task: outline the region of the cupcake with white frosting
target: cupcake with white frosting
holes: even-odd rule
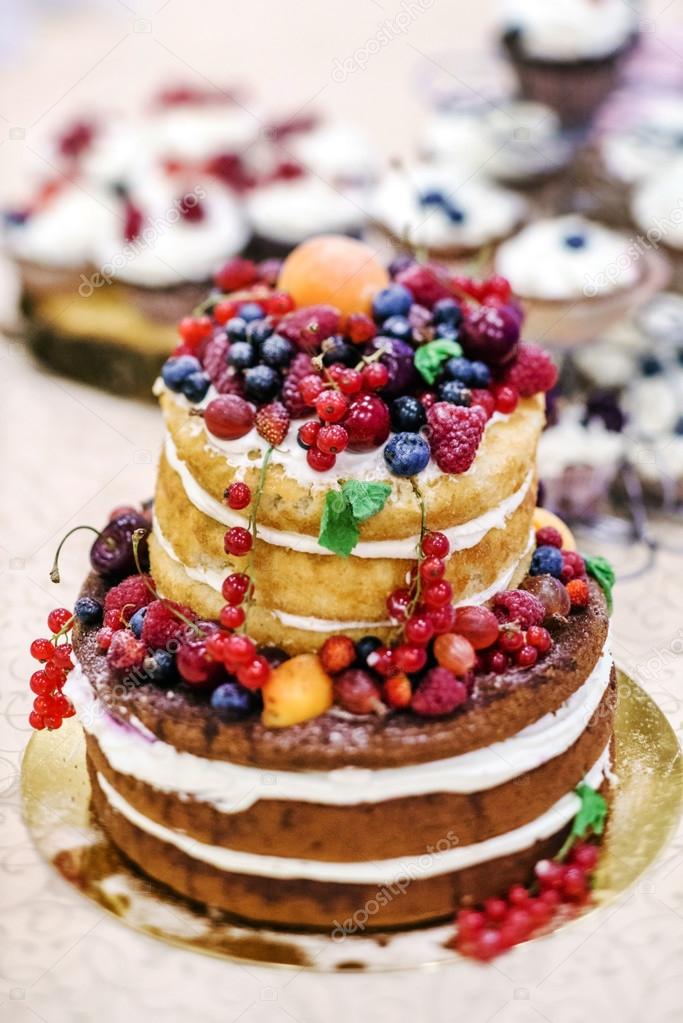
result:
[[[633,219],[650,244],[664,252],[672,265],[672,287],[678,291],[683,291],[683,156],[667,164],[661,171],[646,177],[635,189],[631,204],[631,211]]]
[[[502,34],[504,48],[517,76],[522,95],[526,98],[544,102],[556,109],[565,125],[577,125],[587,121],[616,84],[624,56],[632,49],[638,32],[638,14],[632,3],[621,0],[502,0]]]
[[[534,188],[556,174],[566,166],[571,154],[571,146],[563,135],[558,115],[547,105],[530,101],[505,100],[498,104],[475,103],[437,110],[424,125],[420,148],[426,158],[441,163],[457,163],[496,183],[516,188]]]
[[[392,168],[380,183],[374,196],[372,208],[375,222],[395,243],[425,251],[428,255],[443,259],[461,259],[485,250],[506,238],[521,224],[527,213],[527,202],[516,193],[472,177],[470,172],[459,164],[422,164]]]
[[[538,220],[501,245],[495,256],[496,271],[509,279],[514,292],[527,308],[527,335],[559,343],[573,343],[593,339],[664,283],[666,272],[653,254],[641,248],[629,237],[579,215],[569,215]]]

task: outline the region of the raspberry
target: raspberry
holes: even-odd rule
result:
[[[438,300],[451,296],[451,291],[447,284],[444,271],[438,266],[415,263],[400,272],[395,280],[409,289],[418,305],[431,309]]]
[[[510,590],[497,594],[493,600],[493,610],[500,623],[515,622],[523,629],[528,629],[531,625],[541,625],[545,616],[545,609],[543,604],[531,594],[522,590]]]
[[[517,355],[515,360],[505,373],[502,382],[506,385],[516,388],[521,397],[530,397],[537,393],[549,391],[555,384],[558,376],[557,369],[547,353],[537,346],[529,344],[520,344],[517,351]]]
[[[340,314],[338,309],[329,305],[314,305],[293,311],[284,316],[278,325],[278,333],[286,338],[304,350],[319,348],[322,341],[338,332],[340,324]]]
[[[220,333],[207,344],[202,361],[204,369],[214,384],[223,376],[227,367],[227,355],[229,348],[229,342],[225,333]]]
[[[257,277],[257,267],[251,260],[236,257],[226,262],[215,274],[214,279],[216,286],[224,292],[231,292],[240,290],[254,283]]]
[[[496,409],[496,402],[492,394],[489,390],[478,388],[471,389],[471,402],[472,406],[477,406],[482,408],[485,412],[488,420],[491,417]]]
[[[245,390],[243,378],[238,373],[233,366],[225,366],[222,372],[214,382],[214,387],[218,394],[223,395],[234,395],[240,397],[244,397]]]
[[[136,575],[128,577],[107,592],[104,602],[105,613],[109,611],[119,612],[119,618],[130,619],[134,613],[154,600],[154,583],[150,576]]]
[[[282,401],[285,407],[293,418],[300,418],[306,416],[310,410],[310,406],[304,401],[299,388],[299,384],[304,377],[313,374],[314,368],[310,356],[303,352],[298,352],[291,364],[282,388]]]
[[[289,412],[282,403],[276,401],[259,409],[256,414],[255,421],[256,430],[270,445],[277,446],[283,442],[288,431],[290,420]]]
[[[144,642],[136,638],[130,630],[125,629],[116,632],[112,637],[107,654],[107,662],[113,669],[125,670],[140,665],[148,652]]]
[[[449,714],[466,701],[468,695],[466,686],[454,676],[452,672],[444,668],[438,667],[432,669],[425,675],[413,696],[411,706],[416,713],[425,716],[431,717]]]
[[[176,614],[173,614],[174,610],[180,612],[184,617],[194,621],[196,616],[190,608],[174,602],[156,600],[149,604],[144,620],[140,640],[147,646],[154,649],[166,648],[171,641],[179,638],[187,627],[186,623]]]
[[[350,666],[356,658],[356,652],[355,645],[350,638],[342,635],[336,635],[327,638],[319,653],[320,660],[325,671],[332,675],[342,671]]]
[[[590,596],[588,585],[585,579],[576,578],[571,580],[567,583],[566,588],[570,598],[572,607],[578,607],[582,608],[588,605]]]
[[[455,405],[447,402],[437,402],[427,411],[428,433],[433,456],[440,470],[449,473],[461,473],[469,469],[474,460],[483,435],[487,418],[483,409],[479,406],[467,407]]]
[[[563,545],[563,540],[561,535],[558,530],[551,526],[546,526],[536,531],[536,542],[537,546],[552,546],[561,549]]]
[[[562,556],[563,564],[561,577],[561,581],[566,583],[575,578],[585,578],[586,573],[584,560],[581,555],[574,551],[562,551]]]

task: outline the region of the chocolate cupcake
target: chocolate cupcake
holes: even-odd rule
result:
[[[516,74],[522,97],[548,104],[556,110],[565,126],[579,126],[585,124],[618,82],[624,57],[632,50],[637,37],[638,17],[632,6],[622,0],[577,0],[506,0],[503,9],[503,48]]]

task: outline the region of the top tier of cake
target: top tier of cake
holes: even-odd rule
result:
[[[155,524],[150,546],[153,574],[162,595],[188,605],[205,618],[217,618],[225,602],[223,583],[227,574],[248,568],[255,590],[248,611],[248,631],[256,642],[276,644],[291,653],[318,649],[330,634],[390,638],[397,617],[386,598],[408,585],[424,528],[444,532],[451,546],[445,573],[449,604],[478,604],[517,584],[526,573],[533,545],[532,519],[536,501],[535,452],[544,417],[543,391],[554,383],[555,372],[544,353],[519,343],[519,318],[502,281],[495,281],[488,295],[442,269],[406,261],[392,268],[393,284],[362,244],[330,239],[307,243],[286,263],[280,277],[290,311],[267,315],[282,300],[255,281],[233,299],[212,299],[202,338],[183,341],[158,387],[167,428],[155,498]],[[358,537],[348,550],[329,524],[336,494],[343,505],[349,482],[380,489],[381,497],[371,516],[358,521]],[[301,396],[299,383],[312,374],[346,407],[319,425],[315,401]],[[252,552],[230,551],[226,530],[242,526],[254,536]],[[310,246],[321,267],[319,291],[306,264],[299,287],[296,262]],[[351,272],[325,277],[324,262],[330,247],[338,261],[340,248]],[[386,282],[371,305],[363,290],[368,267]],[[311,438],[316,424],[346,449],[334,455]],[[244,507],[229,499],[228,488],[236,482],[247,484],[252,499]],[[358,403],[371,411],[371,439],[356,423]],[[339,282],[356,274],[357,292],[340,293]],[[334,522],[342,534],[352,510],[345,508]],[[277,341],[285,340],[276,370]],[[336,299],[335,316],[325,319]]]

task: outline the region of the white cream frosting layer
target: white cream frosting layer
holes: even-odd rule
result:
[[[576,214],[539,220],[529,225],[501,245],[496,254],[496,270],[509,280],[514,292],[522,297],[550,300],[568,300],[605,294],[634,285],[639,279],[641,273],[638,258],[629,251],[630,242],[628,237]],[[574,248],[565,244],[565,238],[580,234],[585,240],[582,247]]]
[[[620,48],[637,28],[639,15],[635,4],[627,0],[502,0],[502,16],[505,30],[518,29],[522,32],[521,46],[525,55],[537,58],[562,61],[608,56]]]
[[[603,160],[611,175],[630,184],[641,180],[654,172],[658,173],[664,165],[683,153],[683,97],[672,95],[663,97],[645,98],[640,112],[630,126],[607,133],[599,142]]]
[[[367,202],[364,189],[344,189],[335,187],[316,175],[306,175],[300,178],[278,182],[260,187],[254,190],[247,200],[247,216],[253,230],[257,235],[285,245],[295,245],[311,235],[325,233],[358,233],[363,227],[367,218]]]
[[[505,499],[495,508],[468,522],[443,530],[450,542],[451,553],[477,546],[490,530],[504,527],[506,522],[522,503],[533,481],[534,473],[530,470],[521,487],[514,493]],[[179,458],[172,437],[168,433],[165,442],[165,455],[170,465],[180,476],[187,498],[197,509],[216,521],[228,526],[244,525],[244,519],[206,492],[197,482],[184,462]],[[414,560],[419,537],[415,535],[404,539],[359,542],[353,550],[354,557],[367,558],[384,558]],[[330,555],[330,551],[320,546],[315,536],[259,526],[259,536],[269,544],[307,553]]]
[[[40,209],[30,215],[24,223],[10,226],[6,229],[6,239],[9,250],[17,258],[44,264],[51,267],[76,268],[87,265],[95,259],[96,250],[103,238],[120,229],[121,221],[116,209],[116,200],[97,186],[88,185],[86,189],[68,183]]]
[[[385,884],[405,876],[426,878],[459,870],[521,851],[559,831],[577,814],[581,801],[574,792],[568,793],[543,814],[527,824],[483,842],[462,846],[457,843],[457,821],[454,825],[451,846],[444,851],[427,851],[419,856],[409,856],[380,860],[337,863],[249,853],[203,843],[183,833],[171,830],[143,815],[123,799],[102,775],[98,773],[98,782],[111,807],[135,826],[193,858],[224,871],[278,879],[303,879],[344,884]],[[597,788],[609,771],[609,745],[585,777],[585,783]]]
[[[474,249],[507,236],[526,215],[527,203],[520,195],[472,178],[472,173],[458,164],[456,155],[454,164],[419,164],[391,170],[379,185],[373,200],[373,215],[396,237],[417,246],[425,246],[429,249]],[[433,190],[441,192],[463,213],[463,219],[455,223],[439,205],[422,205],[421,196]]]
[[[587,681],[554,713],[549,713],[507,740],[462,755],[421,764],[375,770],[349,767],[328,771],[272,771],[195,756],[154,738],[148,730],[117,722],[95,696],[88,679],[78,664],[69,675],[64,691],[75,707],[83,727],[95,737],[107,761],[115,771],[131,776],[155,788],[208,803],[224,814],[241,812],[261,800],[293,800],[328,805],[356,805],[442,792],[467,794],[491,789],[534,769],[565,752],[578,740],[598,707],[610,681],[612,656],[605,648]]]
[[[665,169],[646,178],[635,191],[632,201],[632,213],[639,227],[648,234],[655,245],[660,239],[675,249],[683,249],[683,156],[666,164]]]

